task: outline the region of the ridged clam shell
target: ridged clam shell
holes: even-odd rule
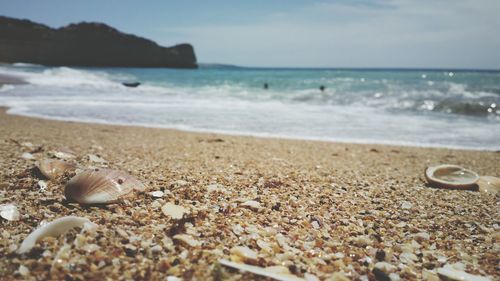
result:
[[[479,178],[478,174],[472,171],[457,165],[452,165],[446,164],[444,165],[440,165],[428,167],[425,172],[426,178],[430,185],[437,187],[445,188],[458,189],[467,189],[475,187],[475,185]]]
[[[499,192],[500,190],[500,178],[495,177],[491,176],[481,176],[477,182],[477,184],[479,187],[479,191],[481,192],[495,194]]]
[[[49,179],[53,179],[58,177],[62,175],[67,171],[71,171],[76,169],[76,165],[65,161],[53,159],[45,159],[40,161],[37,165],[37,167],[43,175]]]
[[[83,204],[102,204],[113,203],[122,199],[130,197],[134,194],[133,190],[143,191],[145,188],[143,184],[134,177],[124,172],[110,169],[89,169],[75,176],[66,184],[65,191],[66,198],[71,199]]]

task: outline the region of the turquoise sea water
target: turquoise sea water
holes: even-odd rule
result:
[[[174,128],[197,131],[321,140],[480,149],[500,150],[500,72],[496,71],[327,69],[269,69],[205,66],[194,70],[122,68],[75,68],[59,67],[51,68],[33,65],[17,64],[12,66],[0,66],[0,73],[22,76],[30,84],[4,87],[0,90],[0,105],[10,106],[10,113],[66,120]],[[121,82],[142,82],[141,87],[126,88]],[[318,89],[322,84],[327,88],[323,92]],[[268,89],[262,88],[265,83],[269,85]]]

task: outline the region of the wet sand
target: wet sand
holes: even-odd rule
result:
[[[499,219],[498,196],[471,191],[446,190],[427,187],[422,173],[427,165],[445,163],[462,165],[483,175],[500,176],[500,152],[489,152],[288,140],[192,133],[171,130],[52,121],[8,115],[3,108],[0,113],[0,204],[15,203],[21,215],[18,221],[1,220],[0,259],[0,279],[38,279],[101,280],[140,279],[165,280],[166,276],[175,276],[188,280],[252,280],[261,277],[219,265],[219,259],[234,260],[262,267],[271,266],[301,278],[315,276],[321,280],[398,280],[438,280],[437,270],[450,263],[472,274],[498,279],[499,249],[498,223]],[[129,172],[147,185],[147,190],[124,202],[106,206],[83,206],[66,200],[63,194],[64,186],[72,174],[54,180],[46,180],[47,187],[44,191],[37,185],[42,178],[34,167],[36,160],[54,157],[54,152],[69,150],[77,156],[69,161],[86,167],[107,167]],[[78,227],[56,238],[43,238],[28,254],[20,255],[15,252],[25,237],[40,224],[66,215],[85,216],[98,226],[95,230],[82,232]],[[163,214],[161,207],[169,202],[180,205],[188,211],[180,221]],[[173,237],[178,234],[187,234],[195,243],[187,243]],[[90,162],[88,153],[102,157],[107,163]],[[248,247],[250,255],[242,257],[234,246]],[[163,191],[165,195],[159,199],[149,195],[153,191]],[[26,151],[36,159],[30,160],[21,157]],[[260,206],[243,206],[249,200]]]

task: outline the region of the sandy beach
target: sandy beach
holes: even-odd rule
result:
[[[182,132],[174,130],[53,121],[9,115],[0,109],[0,204],[15,203],[21,215],[18,221],[1,220],[0,259],[0,279],[137,280],[174,280],[165,277],[174,276],[186,280],[248,280],[263,278],[221,265],[219,259],[231,260],[261,267],[276,266],[273,270],[312,280],[397,280],[440,280],[436,271],[448,264],[472,274],[498,279],[499,248],[498,223],[499,219],[498,196],[473,191],[447,190],[427,187],[423,172],[427,165],[447,163],[461,165],[482,175],[500,176],[500,153],[494,152],[351,144],[246,137]],[[83,167],[107,167],[128,172],[146,185],[148,189],[121,203],[103,206],[83,206],[64,198],[64,186],[72,174],[51,180],[44,179],[35,168],[36,161],[51,158],[59,151],[69,151],[76,156],[68,160]],[[44,238],[27,254],[20,255],[16,252],[23,239],[41,224],[68,215],[85,217],[97,225],[97,229],[86,231],[76,228],[61,236]],[[170,202],[186,209],[183,219],[174,219],[162,212],[162,206]],[[151,195],[153,191],[163,191],[163,197]],[[28,152],[34,159],[26,159],[21,156]],[[39,180],[44,180],[47,186],[41,189]]]

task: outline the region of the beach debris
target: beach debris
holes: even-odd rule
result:
[[[241,202],[241,206],[247,207],[255,211],[258,211],[261,207],[260,203],[256,201],[253,200],[249,200],[242,203]]]
[[[39,161],[36,165],[38,169],[45,177],[49,179],[53,179],[58,177],[62,175],[67,171],[74,171],[77,167],[76,165],[65,161],[53,159],[46,159]]]
[[[257,262],[258,258],[257,252],[256,252],[245,246],[236,246],[230,249],[231,256],[231,260],[238,262],[253,263]]]
[[[209,193],[214,192],[224,192],[226,190],[224,186],[220,184],[216,184],[218,183],[214,184],[211,184],[207,186],[207,190]]]
[[[36,158],[31,154],[32,153],[26,152],[21,155],[22,158],[28,160],[32,160]]]
[[[195,239],[191,236],[186,234],[178,234],[173,236],[173,239],[181,242],[190,247],[197,247],[202,245],[202,242],[199,241]]]
[[[0,216],[5,219],[9,221],[16,221],[20,219],[20,214],[18,210],[16,205],[12,204],[1,204],[0,207]]]
[[[401,208],[404,209],[411,209],[413,205],[409,202],[407,201],[403,201],[401,205]]]
[[[87,155],[90,161],[96,163],[103,164],[107,162],[105,159],[97,155],[91,154],[89,154]]]
[[[26,266],[22,265],[20,265],[18,269],[19,274],[23,276],[28,276],[30,272],[29,270]]]
[[[492,194],[497,194],[500,190],[500,178],[495,177],[491,176],[481,176],[477,182],[477,184],[479,187],[479,191],[482,192]]]
[[[438,269],[437,272],[441,279],[447,280],[460,281],[491,281],[491,279],[487,277],[476,275],[470,274],[449,264],[447,264],[443,267]]]
[[[47,183],[43,180],[39,180],[37,184],[40,190],[41,191],[45,191],[47,188]]]
[[[28,252],[33,248],[37,241],[43,238],[48,236],[52,237],[56,237],[66,232],[71,229],[76,227],[80,227],[87,230],[94,228],[96,226],[88,219],[83,217],[71,216],[66,216],[54,220],[39,227],[26,237],[19,248],[17,253],[22,254]]]
[[[165,193],[162,191],[152,191],[154,192],[149,192],[148,194],[155,198],[159,198],[163,197]]]
[[[478,174],[472,171],[456,165],[450,165],[446,164],[444,165],[440,165],[428,167],[425,172],[426,178],[430,185],[436,187],[456,189],[468,189],[474,187],[479,178]]]
[[[71,150],[67,148],[59,148],[58,150],[54,151],[53,150],[53,154],[56,158],[61,159],[68,160],[66,159],[71,159],[76,157],[75,153]]]
[[[290,273],[288,269],[284,267],[280,267],[278,268],[274,266],[272,267],[265,268],[257,266],[238,263],[223,259],[218,262],[225,266],[252,273],[257,275],[271,278],[276,280],[283,281],[305,281],[305,279],[296,276]]]
[[[188,210],[181,206],[173,204],[174,203],[167,203],[162,206],[162,211],[166,216],[170,216],[173,219],[182,219],[183,215],[188,212]]]
[[[88,169],[75,176],[66,184],[65,191],[66,198],[74,200],[82,204],[103,204],[114,203],[122,199],[133,197],[135,191],[144,191],[145,187],[139,180],[125,172],[109,169],[97,169]]]

